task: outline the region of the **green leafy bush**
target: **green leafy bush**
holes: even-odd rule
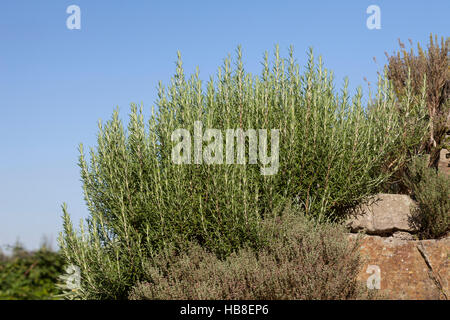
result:
[[[81,224],[79,233],[74,229],[64,204],[64,234],[60,239],[61,249],[68,263],[79,266],[82,274],[83,298],[123,298],[128,296],[128,290],[145,277],[143,270],[149,258],[171,245],[182,252],[192,240],[223,259],[245,245],[257,250],[262,244],[263,232],[261,226],[263,218],[285,202],[294,202],[308,215],[320,221],[343,218],[346,210],[362,202],[377,191],[380,186],[406,158],[398,151],[402,142],[403,120],[393,106],[397,103],[387,79],[380,77],[376,101],[369,112],[364,108],[360,89],[352,98],[345,85],[341,94],[335,92],[332,73],[323,67],[321,59],[316,63],[311,52],[303,75],[291,52],[288,59],[281,59],[277,48],[272,64],[265,55],[261,77],[245,73],[239,48],[233,70],[231,61],[227,59],[217,75],[204,86],[197,73],[189,78],[185,77],[180,56],[177,63],[177,71],[168,89],[160,85],[157,106],[146,125],[141,107],[132,104],[128,131],[124,128],[117,111],[105,125],[100,122],[97,147],[90,150],[89,159],[85,155],[81,144],[79,161],[86,201],[90,214],[86,224]],[[225,129],[279,129],[279,168],[275,175],[262,175],[259,165],[249,164],[250,152],[246,147],[244,164],[174,164],[172,160],[172,133],[178,129],[186,129],[193,135],[194,121],[201,121],[204,128]],[[421,128],[423,106],[408,100],[403,107],[413,116],[411,124]]]
[[[413,214],[413,223],[419,227],[420,231],[420,236],[425,239],[430,238],[438,238],[447,234],[450,229],[450,177],[447,175],[427,166],[427,161],[423,158],[416,158],[411,164],[408,169],[407,175],[405,180],[412,193],[413,197],[417,201],[418,205]]]
[[[64,261],[61,255],[51,250],[44,245],[39,250],[32,252],[26,251],[21,244],[16,244],[13,248],[11,256],[0,254],[0,299],[15,300],[41,300],[54,299],[58,291],[56,287],[57,278],[62,273]]]
[[[359,299],[368,297],[368,293],[356,278],[362,267],[358,249],[359,241],[349,241],[340,225],[328,223],[317,224],[301,214],[294,214],[292,210],[287,210],[283,215],[265,219],[262,226],[265,231],[266,239],[265,245],[256,252],[249,248],[242,249],[223,260],[218,259],[216,255],[193,243],[186,252],[179,253],[167,251],[152,259],[147,268],[145,280],[135,286],[130,295],[130,299],[238,299],[243,300],[260,299],[264,300],[277,299]]]

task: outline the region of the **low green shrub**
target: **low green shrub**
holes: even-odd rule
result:
[[[450,177],[443,173],[427,166],[427,161],[423,157],[414,159],[410,165],[405,179],[407,186],[411,189],[413,198],[417,201],[418,206],[413,213],[413,223],[417,225],[420,231],[419,236],[424,239],[433,238],[439,238],[446,235],[450,229]]]
[[[44,245],[39,250],[33,251],[27,251],[18,243],[12,248],[12,256],[5,255],[0,252],[0,300],[43,300],[54,299],[58,291],[56,284],[58,276],[63,272],[63,258],[58,252],[54,252]]]
[[[145,280],[134,287],[130,295],[130,299],[261,299],[360,299],[369,297],[368,293],[357,279],[357,275],[362,267],[358,249],[359,241],[349,241],[342,226],[330,223],[317,224],[301,214],[295,214],[288,209],[283,215],[266,219],[263,223],[266,243],[258,252],[248,248],[241,249],[224,260],[218,259],[216,255],[194,243],[184,252],[167,251],[152,259],[146,270]]]

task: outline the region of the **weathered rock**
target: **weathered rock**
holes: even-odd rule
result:
[[[411,234],[407,232],[399,231],[397,231],[393,233],[392,236],[394,238],[402,240],[414,240],[414,236]]]
[[[362,231],[368,234],[377,235],[390,235],[397,231],[413,233],[417,231],[411,222],[411,210],[415,205],[414,201],[407,195],[393,194],[377,194],[372,200],[369,205],[362,206],[346,223],[352,232]]]
[[[379,275],[379,291],[381,298],[390,299],[449,299],[450,265],[449,253],[450,245],[450,238],[438,240],[401,240],[397,238],[364,235],[361,241],[360,251],[365,261],[359,276],[360,280],[371,285],[372,290],[377,290],[376,279]],[[354,239],[357,235],[351,234],[350,238]]]
[[[442,172],[448,174],[446,175],[450,175],[450,158],[447,158],[447,154],[450,154],[450,151],[445,149],[442,149],[440,155],[440,160],[438,164],[438,169]]]

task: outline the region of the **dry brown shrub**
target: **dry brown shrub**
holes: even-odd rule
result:
[[[356,277],[361,267],[361,260],[357,249],[359,242],[349,242],[342,226],[336,224],[326,223],[319,224],[307,219],[303,215],[293,214],[291,209],[278,216],[264,220],[264,227],[266,244],[258,250],[250,249],[243,249],[233,254],[224,260],[219,260],[216,256],[196,244],[191,244],[186,252],[178,254],[171,250],[154,258],[147,268],[147,280],[136,285],[130,295],[130,299],[258,299],[262,300],[281,299],[360,299],[370,297]]]

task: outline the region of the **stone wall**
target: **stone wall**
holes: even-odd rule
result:
[[[449,293],[450,270],[449,259],[450,238],[438,240],[404,240],[397,238],[365,235],[361,242],[360,251],[365,262],[358,278],[373,290],[377,290],[383,299],[400,299],[404,300],[419,299],[424,300],[449,299]],[[354,238],[357,235],[349,235]]]
[[[359,249],[364,260],[363,267],[358,278],[373,290],[377,290],[381,297],[385,299],[448,299],[450,295],[449,291],[450,273],[450,237],[437,240],[415,240],[416,229],[411,225],[411,210],[415,205],[408,195],[379,194],[374,198],[372,203],[361,208],[357,215],[348,220],[347,224],[353,234],[349,235],[350,239],[355,239],[357,232],[363,233]]]

